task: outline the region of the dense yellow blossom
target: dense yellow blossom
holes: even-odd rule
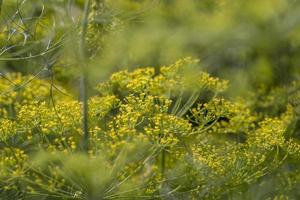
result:
[[[273,116],[262,114],[253,109],[251,104],[247,104],[242,100],[229,100],[222,95],[228,85],[227,81],[216,78],[203,71],[195,71],[199,61],[186,57],[171,65],[162,67],[156,72],[153,67],[141,68],[131,71],[126,70],[114,73],[108,81],[99,84],[96,89],[100,93],[88,99],[89,113],[88,117],[89,127],[89,150],[86,155],[78,154],[82,147],[82,103],[67,95],[54,93],[50,99],[50,84],[45,80],[40,80],[30,76],[22,76],[18,74],[8,74],[6,79],[0,79],[0,88],[3,93],[0,98],[0,195],[12,195],[11,191],[22,191],[22,198],[43,193],[69,199],[104,198],[108,199],[139,196],[151,199],[163,199],[166,194],[186,195],[188,199],[217,199],[237,189],[241,191],[243,186],[259,182],[262,177],[279,169],[287,159],[295,160],[300,159],[300,145],[292,130],[297,124],[296,106],[287,104],[281,115]]]
[[[0,119],[0,141],[4,141],[10,137],[11,137],[16,134],[17,130],[17,124],[13,121],[6,119]]]

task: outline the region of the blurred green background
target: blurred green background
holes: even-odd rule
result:
[[[107,77],[110,72],[125,68],[135,68],[145,66],[159,66],[169,64],[182,57],[190,56],[200,59],[202,68],[211,73],[230,80],[233,88],[232,95],[241,95],[254,90],[263,83],[267,88],[286,85],[293,81],[300,79],[300,0],[253,0],[249,1],[239,0],[118,0],[92,0],[93,5],[89,17],[89,27],[87,37],[90,55],[89,66],[91,85]],[[55,0],[51,1],[35,0],[3,0],[0,27],[0,72],[18,71],[24,73],[35,73],[45,65],[50,66],[54,69],[55,79],[73,88],[78,73],[76,69],[77,49],[76,42],[78,41],[80,18],[83,11],[83,0]],[[41,54],[44,55],[25,59],[18,58]]]

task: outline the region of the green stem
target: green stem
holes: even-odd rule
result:
[[[0,0],[0,16],[1,14],[2,7],[3,1],[4,0]]]
[[[162,149],[161,160],[161,172],[162,176],[164,176],[165,168],[165,160],[166,154],[165,156],[165,151],[166,150]]]
[[[195,91],[194,91],[190,97],[182,108],[177,114],[176,112],[176,116],[181,117],[191,108],[198,98],[199,96],[199,92]]]
[[[88,25],[88,15],[90,7],[90,0],[86,0],[85,3],[83,16],[82,21],[82,29],[79,46],[81,63],[80,64],[81,68],[80,87],[80,92],[82,104],[82,113],[83,117],[82,122],[82,126],[84,136],[83,139],[83,149],[88,152],[89,146],[89,140],[88,119],[88,97],[87,93],[88,75],[87,77],[88,72],[87,67],[88,67],[87,63],[86,54],[86,46],[85,41]]]

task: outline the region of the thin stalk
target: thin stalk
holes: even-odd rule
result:
[[[161,160],[162,158],[161,163],[161,173],[164,178],[165,168],[165,162],[166,164],[165,157],[166,157],[165,153],[166,153],[164,149],[162,149],[162,152],[161,157],[162,155]]]
[[[172,115],[176,115],[177,112],[181,104],[182,100],[183,91],[181,91],[177,99],[176,100],[176,101],[171,112]]]
[[[89,139],[88,118],[88,102],[87,98],[88,98],[87,92],[88,76],[88,66],[86,57],[86,44],[85,40],[88,26],[88,15],[90,7],[90,0],[85,0],[84,13],[83,12],[82,25],[82,31],[81,33],[79,47],[81,63],[80,62],[81,69],[80,67],[81,72],[80,83],[80,93],[82,104],[82,128],[84,136],[83,137],[83,150],[88,151],[89,147]]]
[[[1,17],[1,12],[2,8],[3,0],[0,0],[0,15]]]
[[[190,97],[182,108],[177,114],[176,112],[176,116],[181,117],[191,108],[198,98],[199,96],[199,92],[195,91],[194,91]]]

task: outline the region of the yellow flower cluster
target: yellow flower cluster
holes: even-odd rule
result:
[[[224,163],[226,158],[225,156],[221,156],[218,154],[218,150],[215,146],[207,144],[205,145],[199,145],[192,147],[194,163],[195,161],[196,163],[196,164],[201,166],[205,165],[210,168],[213,172],[214,173],[216,173],[220,175],[225,173],[224,168]]]
[[[99,97],[98,96],[90,98],[89,101],[90,113],[90,117],[93,119],[97,119],[98,122],[102,120],[113,108],[115,108],[119,106],[120,101],[117,97],[112,95],[113,96],[109,96]]]
[[[20,125],[21,123],[25,129],[29,132],[36,130],[46,135],[51,134],[60,134],[62,135],[70,131],[72,132],[72,134],[80,132],[80,123],[81,117],[80,104],[76,101],[63,101],[65,102],[60,102],[54,107],[49,107],[45,102],[41,103],[30,104],[22,106],[19,112],[18,116]]]
[[[268,149],[272,149],[275,147],[284,147],[286,144],[285,133],[288,127],[288,125],[292,122],[293,116],[293,112],[292,108],[288,105],[287,111],[279,118],[267,118],[260,122],[259,124],[259,128],[254,131],[254,132],[250,134],[247,142],[251,145],[254,145],[258,147]]]
[[[14,104],[15,109],[16,109],[21,105],[19,104],[24,104],[29,103],[34,100],[37,101],[44,101],[49,98],[49,84],[46,82],[36,78],[32,76],[23,76],[19,73],[12,73],[5,76],[5,78],[1,77],[0,78],[0,89],[1,93],[0,98],[0,102],[1,106],[8,106]]]
[[[174,145],[178,143],[182,137],[186,136],[190,133],[191,129],[191,125],[187,120],[170,115],[164,114],[157,114],[149,120],[149,124],[145,129],[145,133],[149,136],[150,140],[161,145],[166,146],[170,146]]]
[[[210,133],[235,134],[247,134],[251,129],[255,128],[255,122],[257,119],[255,115],[251,114],[250,109],[246,105],[239,102],[231,102],[222,98],[215,98],[207,103],[202,104],[198,104],[197,107],[191,110],[191,120],[198,125],[195,129],[195,132],[202,132],[206,131]]]
[[[198,84],[200,84],[203,88],[207,88],[213,91],[222,92],[226,90],[228,86],[228,81],[226,80],[220,80],[220,79],[215,77],[211,77],[208,73],[202,72],[199,75],[199,79],[200,79]]]
[[[132,195],[142,194],[146,198],[158,198],[162,190],[187,193],[187,198],[218,198],[244,184],[251,184],[280,165],[286,157],[278,153],[274,153],[273,149],[284,151],[286,155],[291,155],[298,159],[300,154],[299,145],[293,134],[287,134],[295,120],[294,107],[289,106],[280,117],[267,117],[258,114],[242,101],[229,101],[219,94],[227,87],[227,82],[211,76],[204,72],[198,71],[192,74],[190,70],[197,66],[197,61],[187,57],[172,65],[161,67],[158,73],[151,67],[135,70],[131,72],[123,71],[113,74],[110,79],[97,87],[100,94],[89,98],[89,150],[87,155],[77,155],[76,152],[81,149],[82,133],[82,103],[78,101],[62,95],[54,94],[53,101],[49,101],[49,84],[43,80],[32,79],[33,77],[16,74],[7,75],[13,85],[8,80],[0,79],[0,90],[12,90],[0,98],[0,188],[9,185],[6,190],[21,190],[25,194],[49,193],[68,198],[103,197],[107,199],[122,197],[121,186],[125,182],[141,189]],[[207,89],[214,94],[212,98],[203,98]],[[46,152],[40,157],[34,157],[40,150]],[[15,184],[26,180],[26,187]],[[277,158],[280,162],[269,163]],[[102,182],[100,175],[106,177]],[[15,85],[25,85],[19,88]],[[102,170],[108,170],[104,175]],[[82,183],[87,185],[82,188]],[[240,135],[242,140],[237,139]]]
[[[208,74],[202,71],[195,73],[195,67],[199,60],[194,60],[188,57],[189,58],[182,59],[171,65],[161,67],[158,74],[155,74],[155,69],[150,67],[134,70],[133,72],[129,72],[126,70],[118,72],[112,75],[110,81],[103,83],[99,84],[97,88],[102,93],[107,95],[107,91],[114,91],[116,88],[118,92],[123,93],[149,93],[156,96],[164,96],[169,97],[171,91],[176,94],[182,89],[187,90],[197,90],[206,89],[210,90],[214,92],[221,92],[225,90],[228,85],[228,81],[213,77]]]
[[[287,143],[286,150],[289,154],[293,156],[300,157],[300,143],[297,141],[293,139],[289,139],[286,143]]]
[[[13,121],[6,119],[0,119],[0,141],[5,141],[9,138],[15,135],[17,131],[17,124]]]
[[[26,170],[26,167],[24,163],[28,160],[28,157],[23,150],[16,148],[2,148],[0,152],[0,177],[2,181],[7,179],[7,181],[10,181],[6,178],[10,178],[17,179],[23,176]]]

